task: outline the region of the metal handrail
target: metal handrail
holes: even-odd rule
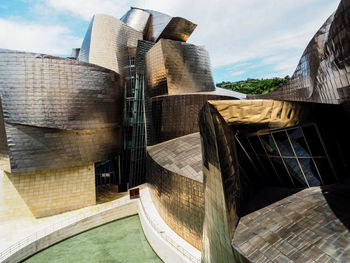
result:
[[[125,199],[121,199],[114,201],[111,205],[100,206],[96,208],[96,210],[90,213],[82,213],[53,224],[38,231],[16,242],[4,250],[0,252],[0,262],[4,261],[12,255],[37,240],[74,223],[78,222],[89,217],[96,215],[100,213],[117,207],[125,204],[131,201],[130,199],[126,198]],[[161,236],[165,240],[178,251],[192,262],[197,263],[201,262],[196,258],[189,252],[185,249],[177,244],[172,238],[167,235],[152,221],[150,217],[146,211],[144,206],[141,200],[140,200],[144,213],[148,221],[152,226]],[[36,250],[33,254],[37,252]]]
[[[178,245],[172,238],[165,234],[163,230],[156,224],[154,222],[150,217],[146,211],[146,210],[141,200],[141,204],[145,215],[148,221],[152,226],[161,236],[164,239],[177,250],[192,262],[197,263],[198,263],[201,261],[196,258],[189,252],[184,248],[183,247]]]
[[[95,211],[89,213],[85,213],[79,214],[61,221],[55,223],[36,232],[26,237],[21,240],[16,242],[4,250],[0,252],[0,262],[4,261],[16,252],[37,240],[48,235],[69,225],[80,221],[87,218],[98,214],[104,211],[106,211],[125,204],[131,201],[127,198],[114,201],[112,204],[97,207]]]

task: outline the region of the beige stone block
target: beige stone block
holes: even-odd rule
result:
[[[96,204],[95,184],[94,163],[90,163],[84,166],[73,167],[24,173],[10,173],[4,172],[6,182],[14,188],[27,205],[35,217],[42,217],[56,214],[75,209],[81,208],[87,206]]]

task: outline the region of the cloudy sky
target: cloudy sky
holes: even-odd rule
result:
[[[210,55],[214,76],[216,82],[242,80],[248,78],[265,78],[288,75],[292,74],[306,45],[318,29],[338,6],[340,0],[191,0],[137,0],[133,1],[123,0],[0,0],[0,48],[39,52],[62,56],[69,55],[72,47],[80,47],[91,17],[96,13],[106,13],[119,18],[132,6],[157,10],[173,16],[185,17],[198,25],[188,42],[206,47]]]

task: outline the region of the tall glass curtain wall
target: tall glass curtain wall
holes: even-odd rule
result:
[[[119,155],[111,160],[108,160],[101,162],[95,164],[95,175],[96,185],[127,183],[129,181],[128,174],[129,176],[130,163],[131,147],[133,127],[133,122],[135,91],[135,56],[128,56],[124,62],[125,67],[124,68],[125,79],[124,84],[124,108],[123,110],[124,116],[123,120],[124,124],[124,129],[123,133],[124,139],[124,150],[122,156],[122,165],[121,167],[122,171],[120,176],[119,174]]]
[[[134,106],[135,86],[135,56],[128,56],[126,61],[124,63],[125,67],[124,68],[125,79],[124,88],[125,86],[124,93],[124,141],[122,173],[122,183],[129,183],[130,164],[131,148],[133,128],[133,114],[134,116],[133,110]]]
[[[129,181],[131,187],[141,184],[145,181],[146,157],[146,142],[145,125],[144,92],[144,75],[138,73],[136,76],[135,97],[133,107],[132,129],[131,150],[130,170]]]

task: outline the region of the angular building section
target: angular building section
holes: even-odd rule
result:
[[[350,118],[339,105],[307,104],[268,100],[248,100],[246,101],[209,101],[202,110],[199,119],[202,139],[203,159],[205,211],[202,258],[203,262],[215,262],[233,255],[231,262],[259,262],[269,260],[273,262],[288,260],[295,262],[299,260],[315,260],[320,257],[331,260],[335,255],[337,248],[331,240],[331,236],[341,239],[349,233],[348,225],[350,216],[347,203],[350,186],[347,165],[339,160],[348,160],[347,148],[349,144],[348,129],[344,129],[341,120]],[[349,257],[345,253],[338,256],[341,261]],[[337,234],[329,228],[330,224],[337,229]],[[218,216],[219,210],[224,215]]]
[[[227,91],[216,90],[213,80],[208,53],[204,48],[178,41],[166,39],[160,39],[144,56],[145,70],[145,82],[147,86],[145,90],[145,104],[147,135],[147,168],[146,181],[149,185],[153,202],[164,221],[179,235],[199,250],[202,248],[202,228],[204,216],[203,176],[201,164],[201,153],[198,122],[198,113],[207,100],[229,100],[241,98],[243,94]]]
[[[350,2],[346,0],[341,2],[337,10],[326,22],[308,45],[290,82],[275,92],[262,95],[247,96],[257,100],[231,101],[208,101],[199,113],[199,124],[202,143],[205,211],[203,225],[203,239],[202,262],[347,262],[349,258],[349,230],[350,216],[348,203],[350,190],[348,165],[349,161],[349,128],[344,124],[349,120],[348,101],[346,93],[348,86],[346,66],[350,53],[348,47],[350,28],[348,22]]]
[[[96,204],[96,187],[114,184],[121,192],[145,183],[156,211],[172,231],[172,235],[195,251],[202,251],[201,262],[348,262],[350,257],[349,169],[350,149],[349,129],[345,124],[350,120],[348,91],[349,87],[348,65],[350,50],[349,0],[342,0],[337,10],[326,22],[308,45],[290,82],[280,89],[269,94],[249,96],[215,87],[208,52],[203,48],[186,42],[197,25],[183,18],[170,16],[156,11],[132,7],[121,19],[99,13],[92,18],[81,47],[73,50],[69,58],[0,49],[0,168],[5,171],[6,180],[23,199],[35,217],[41,217]]]
[[[332,14],[318,31],[309,43],[303,54],[297,67],[290,81],[283,87],[274,92],[258,96],[251,96],[251,98],[264,98],[323,103],[332,104],[339,104],[348,101],[350,96],[350,77],[349,69],[350,63],[348,55],[349,53],[349,46],[348,41],[350,37],[349,22],[350,11],[348,7],[348,1],[341,1],[341,2],[336,12]]]
[[[189,93],[193,93],[205,91],[214,91],[215,87],[211,72],[210,63],[208,54],[204,48],[181,42],[162,39],[146,54],[146,76],[148,88],[148,96],[153,97],[161,95],[171,95]]]
[[[152,42],[156,42],[161,39],[169,39],[181,41],[186,42],[196,27],[197,25],[186,19],[179,17],[172,17],[168,15],[152,10],[143,9],[132,7],[120,20],[137,30],[143,32],[144,36],[144,40]]]
[[[73,60],[38,54],[5,50],[1,50],[0,78],[1,110],[0,122],[1,136],[1,168],[6,171],[10,179],[36,216],[41,216],[90,205],[95,203],[95,195],[93,163],[105,160],[121,153],[122,145],[122,110],[121,106],[123,95],[119,75],[113,71],[97,66]],[[72,192],[68,190],[73,185],[78,185],[78,190]]]
[[[114,17],[102,14],[96,14],[91,21],[83,42],[79,57],[79,61],[82,61],[94,64],[107,68],[116,72],[122,76],[128,77],[127,71],[127,64],[126,62],[129,56],[135,56],[137,41],[143,38],[142,33],[130,27]]]

